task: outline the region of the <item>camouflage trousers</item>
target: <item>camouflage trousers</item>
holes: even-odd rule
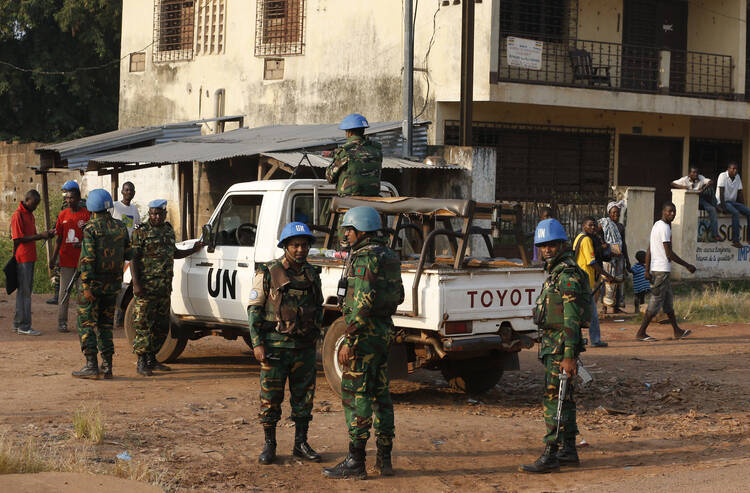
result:
[[[114,347],[112,334],[114,311],[117,293],[94,293],[95,298],[94,302],[88,302],[81,291],[79,298],[78,315],[78,333],[82,352],[86,355],[96,355],[97,351],[103,355],[110,355],[114,353]]]
[[[391,446],[394,435],[394,412],[389,388],[388,365],[389,344],[386,339],[375,337],[360,337],[353,351],[353,357],[343,374],[341,386],[342,400],[351,443],[367,441],[370,435],[370,427],[374,427],[377,440],[381,445]]]
[[[270,347],[266,345],[266,360],[261,363],[260,378],[260,421],[265,426],[275,426],[281,416],[281,407],[284,397],[284,388],[288,380],[289,385],[291,416],[292,420],[299,424],[307,424],[312,418],[312,411],[316,380],[316,355],[314,346],[293,349],[287,348]]]
[[[135,335],[133,343],[133,352],[139,355],[149,353],[157,353],[161,348],[168,334],[169,330],[170,298],[169,294],[159,296],[136,296],[134,303],[134,321]]]
[[[546,354],[542,361],[545,367],[545,389],[543,401],[543,411],[546,428],[546,434],[543,439],[544,443],[551,443],[560,442],[566,439],[574,439],[578,432],[576,421],[576,406],[574,398],[574,378],[569,378],[567,387],[566,396],[562,406],[561,415],[560,433],[558,439],[555,438],[557,427],[556,419],[559,390],[560,363],[563,359],[563,354]]]

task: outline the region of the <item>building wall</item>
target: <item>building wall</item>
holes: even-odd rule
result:
[[[0,236],[10,236],[10,220],[12,214],[18,206],[18,202],[23,200],[26,192],[31,189],[37,190],[41,195],[42,191],[42,180],[40,175],[36,175],[30,166],[38,166],[39,160],[38,156],[34,153],[34,149],[40,145],[39,143],[16,143],[0,142]],[[63,183],[70,179],[79,179],[78,174],[70,173],[48,173],[48,188],[50,195],[58,193]],[[51,211],[51,221],[56,221],[57,211]],[[45,225],[37,224],[38,229],[43,230]]]
[[[579,0],[578,25],[578,38],[585,40],[592,40],[616,43],[622,43],[622,22],[623,0]]]

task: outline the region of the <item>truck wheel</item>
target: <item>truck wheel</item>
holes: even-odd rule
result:
[[[184,350],[188,341],[187,336],[173,337],[170,331],[160,350],[156,355],[156,359],[160,362],[171,362],[177,359]],[[135,330],[133,318],[135,301],[132,297],[127,306],[124,319],[124,329],[131,348],[135,337]]]
[[[326,332],[323,343],[322,354],[322,359],[325,376],[332,390],[340,397],[341,395],[341,384],[343,369],[338,361],[338,354],[340,349],[344,342],[347,324],[341,316],[332,323]]]
[[[474,359],[462,360],[449,360],[444,362],[441,371],[447,382],[454,388],[462,391],[468,394],[478,394],[486,392],[493,388],[500,380],[503,374],[503,367],[494,360],[489,357],[483,357]]]

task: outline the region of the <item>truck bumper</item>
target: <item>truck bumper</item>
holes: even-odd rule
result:
[[[503,350],[503,340],[501,336],[497,335],[485,335],[483,336],[477,336],[466,338],[447,338],[443,339],[443,347],[446,352],[484,352],[490,350]]]

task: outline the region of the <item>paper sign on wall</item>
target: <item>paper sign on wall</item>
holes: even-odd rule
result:
[[[539,41],[515,37],[507,37],[507,62],[509,66],[540,71],[541,67],[543,46],[543,42]]]

